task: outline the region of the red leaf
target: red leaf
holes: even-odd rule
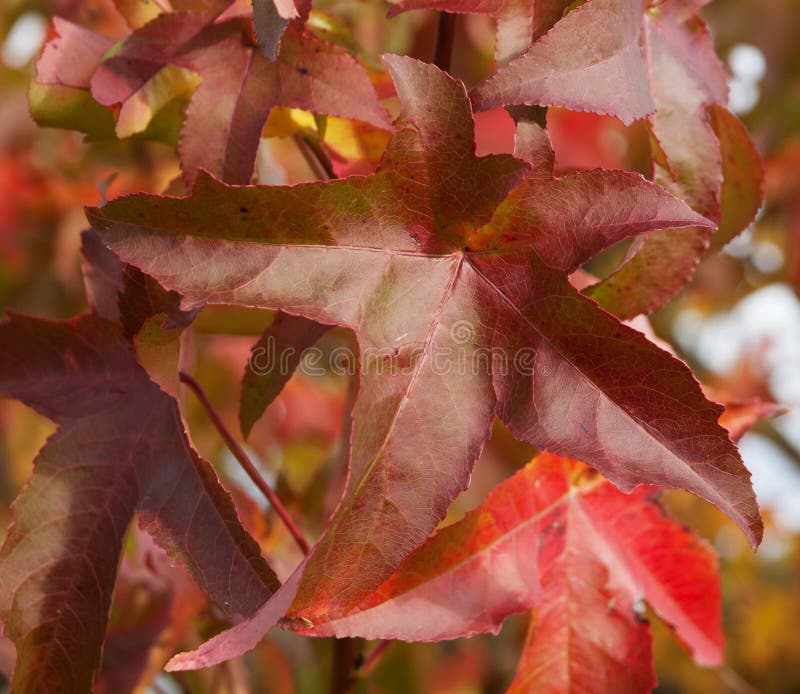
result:
[[[106,107],[121,105],[123,110],[151,99],[145,88],[172,66],[196,72],[202,79],[186,110],[179,147],[185,180],[192,182],[200,169],[205,169],[232,183],[247,183],[251,179],[260,134],[271,108],[278,105],[300,108],[330,115],[358,119],[382,128],[390,128],[389,120],[360,62],[343,48],[323,40],[297,22],[285,30],[276,62],[270,63],[252,44],[249,19],[241,18],[213,21],[227,3],[220,3],[206,12],[165,12],[132,33],[108,58],[101,60],[113,43],[109,39],[60,19],[55,22],[60,36],[48,43],[37,65],[36,83],[72,88],[88,99],[88,85],[95,100]],[[37,116],[48,124],[62,117],[65,127],[77,127],[63,113],[47,111],[46,105],[37,109]],[[148,124],[137,120],[135,124],[124,123],[123,131],[142,129]]]
[[[674,133],[682,151],[664,145],[672,140],[663,140],[661,148],[675,163],[675,179],[661,168],[660,180],[677,194],[682,195],[697,209],[705,209],[708,216],[718,222],[718,230],[710,236],[707,229],[693,228],[656,232],[646,239],[613,274],[584,292],[608,310],[623,318],[651,312],[666,304],[690,278],[696,267],[709,250],[717,251],[751,224],[761,204],[764,173],[762,160],[742,123],[724,107],[714,105],[706,109],[700,107],[701,130],[710,129],[715,140],[706,140],[701,133],[692,140],[691,129],[684,126],[692,121],[691,114],[674,123]],[[692,173],[686,177],[680,171]],[[668,109],[673,113],[678,106]]]
[[[730,401],[726,402],[724,411],[720,418],[720,424],[728,431],[732,441],[737,441],[751,428],[760,421],[785,413],[786,409],[775,403],[754,399],[745,402],[737,401]]]
[[[173,557],[186,564],[201,587],[231,615],[251,615],[279,587],[276,577],[261,556],[257,545],[240,525],[230,498],[220,485],[213,470],[190,446],[175,401],[153,384],[136,362],[130,345],[118,327],[91,314],[60,323],[14,315],[0,327],[0,392],[10,394],[60,425],[39,454],[32,478],[14,503],[15,518],[1,551],[0,615],[19,652],[13,686],[23,689],[49,691],[88,691],[97,668],[123,536],[135,509],[139,512],[140,522]]]
[[[530,464],[494,489],[482,505],[460,521],[439,532],[405,561],[400,569],[352,612],[338,619],[322,619],[304,633],[322,636],[439,640],[498,630],[506,616],[535,606],[536,614],[511,691],[648,691],[654,686],[649,629],[644,622],[643,599],[670,625],[701,665],[718,665],[722,660],[721,602],[715,555],[705,543],[665,513],[647,487],[628,496],[578,462],[543,453]]]
[[[105,54],[114,45],[112,40],[59,17],[54,17],[53,23],[58,36],[48,42],[36,64],[36,80],[42,84],[49,84],[80,88],[88,88],[93,75]]]
[[[513,104],[555,106],[616,116],[626,123],[648,116],[652,138],[655,179],[721,227],[715,236],[707,226],[662,231],[633,246],[622,267],[587,293],[605,308],[625,319],[661,308],[688,281],[711,243],[717,250],[750,224],[760,204],[763,166],[747,131],[723,106],[727,101],[727,75],[715,52],[707,26],[693,13],[705,3],[669,0],[652,7],[640,0],[588,0],[569,12],[541,37],[527,24],[514,21],[520,12],[530,17],[531,4],[507,0],[489,4],[451,0],[411,0],[398,5],[403,9],[432,6],[464,12],[487,12],[498,17],[498,32],[504,24],[518,26],[530,45],[523,55],[500,67],[473,91],[473,103],[478,110]],[[560,3],[547,3],[542,15],[549,17],[557,15]]]
[[[433,67],[399,56],[386,56],[405,110],[376,175],[292,186],[227,186],[203,175],[190,198],[180,199],[140,195],[121,199],[89,212],[93,225],[120,256],[186,297],[187,307],[209,302],[277,308],[322,322],[352,327],[358,336],[364,365],[352,439],[351,471],[346,496],[306,570],[294,608],[310,620],[345,615],[375,589],[441,520],[451,500],[463,489],[497,414],[518,438],[553,451],[586,459],[625,490],[649,482],[686,488],[725,509],[756,545],[762,529],[747,472],[717,419],[721,409],[705,399],[685,366],[575,292],[566,276],[600,250],[628,236],[664,227],[709,224],[676,198],[635,174],[590,171],[555,180],[540,129],[525,130],[517,151],[545,159],[530,165],[504,155],[475,158],[470,110],[463,85]],[[442,350],[476,368],[441,367]],[[490,355],[506,356],[507,369]],[[378,369],[388,359],[396,369]]]
[[[193,670],[211,666],[229,660],[254,648],[264,635],[283,618],[295,596],[307,560],[304,560],[270,599],[269,598],[253,617],[207,641],[194,651],[181,653],[173,657],[166,666],[166,670]]]

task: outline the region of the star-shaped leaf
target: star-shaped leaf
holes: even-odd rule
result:
[[[210,12],[179,11],[160,14],[139,28],[120,44],[112,47],[112,41],[60,18],[55,21],[59,35],[48,43],[37,65],[37,74],[31,90],[31,107],[39,123],[81,129],[96,137],[118,136],[149,135],[172,142],[173,132],[181,121],[180,109],[186,104],[178,145],[184,177],[191,184],[201,167],[232,183],[246,183],[251,181],[259,137],[272,107],[282,105],[363,121],[379,127],[390,128],[389,117],[379,102],[364,66],[344,48],[322,39],[297,20],[286,28],[276,60],[270,63],[251,39],[251,21],[245,17],[213,21],[224,8],[221,4]],[[166,112],[170,127],[157,124]],[[97,105],[116,109],[115,125],[110,111]],[[70,55],[70,61],[61,60],[61,55]],[[93,117],[84,117],[87,108]]]
[[[504,0],[488,3],[459,0],[403,0],[395,11],[420,7],[434,7],[456,12],[490,13],[498,19],[498,47],[508,38],[507,26],[516,27],[521,34],[498,59],[499,68],[472,92],[473,103],[478,110],[513,104],[552,105],[617,116],[625,122],[647,117],[651,131],[655,180],[689,203],[693,208],[719,225],[718,234],[703,226],[657,232],[635,245],[618,271],[587,293],[623,319],[654,311],[666,303],[684,286],[709,248],[717,250],[749,225],[760,205],[764,166],[744,126],[727,109],[727,75],[715,52],[712,38],[703,21],[694,14],[705,3],[677,0],[649,3],[638,0],[588,0],[584,3],[540,2]]]
[[[350,473],[344,499],[308,563],[293,608],[308,620],[341,617],[371,593],[438,524],[452,499],[463,489],[497,415],[517,437],[545,449],[586,460],[625,491],[645,482],[688,489],[716,504],[736,521],[755,545],[760,539],[761,523],[748,474],[718,420],[721,408],[705,399],[687,367],[577,293],[567,276],[596,253],[628,236],[656,229],[711,224],[665,190],[632,173],[595,171],[554,179],[549,158],[529,163],[503,154],[475,158],[470,105],[463,85],[430,65],[397,56],[385,56],[404,108],[377,174],[294,186],[230,186],[200,175],[190,198],[132,195],[88,212],[94,227],[119,256],[183,295],[185,307],[214,303],[264,307],[354,329],[361,349],[361,388],[354,412]],[[528,125],[520,131],[519,152],[534,158],[547,136]]]
[[[649,691],[655,685],[649,628],[645,621],[645,599],[703,665],[718,665],[722,658],[721,599],[716,557],[708,545],[672,518],[658,503],[656,490],[644,486],[627,496],[582,463],[543,453],[523,469],[496,487],[482,504],[463,519],[439,532],[404,561],[403,566],[351,613],[337,620],[321,621],[301,633],[424,641],[457,638],[483,632],[497,633],[505,617],[534,607],[530,631],[511,691]]]

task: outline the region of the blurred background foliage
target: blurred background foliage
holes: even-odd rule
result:
[[[706,260],[689,287],[653,319],[654,326],[720,398],[773,400],[787,407],[785,415],[760,423],[740,444],[768,523],[764,544],[755,556],[734,526],[710,506],[686,494],[670,493],[667,500],[681,518],[713,543],[721,557],[728,666],[717,671],[699,669],[654,619],[659,692],[800,692],[800,352],[800,0],[716,0],[703,11],[731,73],[731,108],[747,123],[767,163],[766,199],[755,224],[721,253]],[[80,232],[86,225],[83,206],[133,191],[163,192],[180,171],[171,146],[142,140],[86,142],[78,133],[36,127],[28,113],[27,92],[38,50],[53,31],[50,18],[56,14],[120,40],[128,32],[111,0],[3,0],[0,17],[0,308],[62,318],[86,310],[80,270]],[[243,659],[195,673],[162,674],[160,669],[170,654],[196,645],[227,625],[182,570],[172,566],[146,536],[132,529],[121,568],[98,692],[324,692],[330,675],[331,643],[277,631]],[[348,378],[331,373],[321,377],[296,375],[254,429],[247,447],[311,538],[318,536],[338,497],[344,473],[340,440],[353,387]],[[433,644],[393,644],[359,688],[371,692],[460,694],[503,691],[513,673],[525,629],[525,617],[509,618],[500,635]],[[252,343],[272,318],[270,313],[216,308],[203,310],[185,341],[182,358],[235,432],[241,375]],[[647,132],[635,124],[628,128],[612,118],[549,109],[548,120],[560,170],[605,166],[647,171]],[[196,401],[186,398],[184,405],[193,440],[233,492],[242,517],[282,576],[297,562],[296,548],[237,467]],[[340,18],[370,55],[392,50],[431,59],[437,18],[431,12],[411,12],[387,21],[385,3],[375,0],[326,0],[314,4]],[[50,423],[18,403],[0,399],[0,524],[9,522],[8,506],[29,474],[35,453],[53,429]],[[257,166],[258,180],[272,184],[313,178],[288,133],[315,125],[303,114],[274,111],[264,133]],[[454,503],[449,522],[478,504],[493,486],[528,460],[533,453],[498,427],[474,474],[472,487]],[[453,73],[472,85],[492,70],[493,23],[485,17],[465,16],[458,19]],[[341,153],[338,171],[364,171],[374,166],[386,136],[331,119],[327,133]],[[479,115],[477,139],[480,153],[510,149],[513,124],[502,110]],[[347,331],[333,330],[322,341],[329,351],[352,340]],[[12,646],[0,640],[0,671],[7,673],[13,665]],[[367,655],[373,644],[353,644]]]

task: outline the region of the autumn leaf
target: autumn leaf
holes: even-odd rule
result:
[[[732,400],[725,403],[725,410],[720,419],[720,424],[728,431],[732,441],[737,441],[756,424],[761,421],[786,413],[787,409],[775,403],[754,398],[747,401]]]
[[[118,46],[95,33],[61,19],[55,21],[59,36],[48,43],[37,65],[37,75],[31,90],[32,110],[39,123],[80,129],[96,137],[109,137],[114,129],[118,137],[151,135],[169,141],[182,120],[178,145],[184,176],[190,184],[201,167],[232,183],[247,183],[251,180],[259,137],[272,107],[280,105],[361,120],[385,129],[391,126],[362,65],[344,48],[319,38],[312,30],[297,22],[286,28],[276,62],[269,62],[251,41],[251,20],[241,17],[213,22],[215,16],[225,8],[221,4],[215,11],[162,13],[139,28]],[[60,59],[63,53],[76,56],[68,62]],[[114,124],[110,108],[118,110]],[[180,110],[188,100],[184,118]]]
[[[478,109],[518,103],[562,106],[618,116],[625,123],[647,116],[651,130],[655,180],[689,203],[695,210],[719,224],[720,230],[713,238],[711,229],[698,227],[658,232],[634,245],[623,265],[613,275],[587,293],[620,318],[628,318],[660,308],[689,280],[712,240],[717,250],[750,224],[760,204],[763,173],[762,162],[744,126],[723,106],[727,101],[727,76],[717,56],[707,27],[685,3],[669,0],[645,11],[642,0],[589,0],[565,16],[549,33],[533,43],[523,56],[502,67],[474,90],[473,102]],[[620,82],[628,85],[625,90],[616,89]]]
[[[643,600],[671,627],[699,665],[714,666],[722,663],[721,598],[716,556],[706,543],[668,515],[657,502],[652,489],[640,488],[630,495],[621,494],[602,478],[579,479],[588,472],[582,464],[541,455],[534,463],[540,474],[559,475],[563,495],[560,511],[540,547],[540,572],[543,588],[509,692],[617,691],[624,692],[648,692],[657,684],[652,664],[652,645]]]
[[[336,637],[395,638],[408,641],[450,639],[485,632],[497,633],[506,616],[535,607],[527,640],[511,691],[563,692],[568,691],[649,691],[655,684],[650,633],[645,619],[644,600],[674,628],[676,635],[703,665],[718,665],[722,660],[721,600],[715,555],[705,542],[672,518],[659,505],[654,488],[641,487],[627,496],[581,463],[542,453],[522,470],[493,489],[483,504],[458,522],[441,530],[405,560],[402,567],[348,615],[303,629],[301,633]]]
[[[405,109],[376,175],[292,186],[230,186],[200,175],[190,198],[132,195],[88,212],[93,225],[119,256],[183,295],[186,308],[208,303],[260,306],[354,329],[361,349],[361,389],[355,409],[350,475],[344,499],[304,572],[293,609],[311,622],[345,615],[387,578],[441,520],[451,500],[468,485],[470,471],[498,415],[517,438],[552,451],[585,459],[625,491],[644,483],[686,488],[720,506],[756,545],[762,528],[747,472],[717,419],[722,409],[706,400],[686,367],[580,295],[568,282],[568,275],[602,249],[626,237],[659,228],[710,224],[671,194],[633,173],[596,171],[553,178],[551,152],[534,164],[504,155],[475,158],[470,107],[463,85],[431,66],[398,56],[385,56]],[[520,142],[519,153],[540,153],[547,136],[533,129],[536,143]]]
[[[89,89],[91,77],[105,54],[113,44],[111,40],[57,16],[53,21],[57,36],[47,43],[36,65],[36,74],[29,87],[29,100],[32,116],[39,125],[79,130],[95,138],[108,138],[114,136],[114,118],[112,112],[92,99]],[[61,61],[61,55],[69,55],[69,60]]]
[[[0,326],[0,392],[9,394],[58,423],[59,428],[40,451],[30,481],[14,503],[14,519],[0,553],[0,616],[19,653],[13,686],[20,691],[89,691],[98,667],[123,536],[135,512],[140,523],[173,558],[187,565],[198,584],[230,615],[251,616],[278,587],[278,581],[253,540],[240,525],[230,498],[220,485],[212,468],[196,454],[188,441],[176,402],[150,381],[135,359],[131,344],[117,325],[91,314],[58,323],[14,314]]]
[[[699,88],[688,72],[682,76],[685,89],[677,100],[674,73],[679,65],[674,44],[686,43],[686,52],[713,53],[713,47],[705,28],[695,22],[683,32],[673,32],[670,37],[672,44],[664,39],[657,28],[650,29],[652,55],[660,58],[651,69],[652,82],[660,88],[655,93],[657,109],[650,119],[654,156],[654,171],[656,180],[691,204],[694,208],[718,223],[718,230],[711,235],[707,229],[693,228],[656,232],[634,248],[620,268],[586,293],[610,311],[624,318],[656,310],[666,304],[691,277],[697,265],[711,251],[717,251],[743,231],[753,220],[761,204],[764,175],[763,161],[742,122],[723,106],[709,101],[726,101],[726,90],[718,86],[715,95]],[[694,47],[702,41],[701,49]]]
[[[366,121],[379,126],[389,127],[388,117],[379,103],[365,71],[346,50],[321,40],[300,24],[292,24],[286,30],[276,62],[270,62],[250,43],[250,21],[236,19],[210,24],[189,12],[163,15],[133,34],[117,52],[102,63],[92,79],[92,94],[102,104],[123,103],[123,108],[167,66],[179,67],[199,74],[202,80],[187,109],[179,146],[184,175],[191,183],[201,167],[232,183],[247,183],[251,178],[259,136],[272,106],[283,105]],[[219,94],[232,93],[221,103]]]
[[[609,311],[625,319],[661,308],[686,284],[710,246],[716,251],[748,226],[760,205],[764,166],[744,126],[724,106],[727,101],[727,74],[716,55],[708,27],[694,14],[702,4],[670,0],[651,7],[639,0],[589,0],[584,3],[535,3],[504,0],[492,3],[463,2],[459,0],[405,0],[392,11],[424,7],[491,14],[498,19],[498,44],[505,24],[519,28],[521,34],[507,58],[520,53],[519,42],[527,39],[527,50],[515,60],[498,59],[499,68],[474,90],[471,97],[477,110],[516,104],[555,106],[616,116],[626,123],[647,117],[651,133],[655,179],[719,226],[717,234],[705,226],[660,231],[634,244],[620,269],[587,293]],[[549,25],[546,34],[530,23],[537,17]],[[528,21],[517,21],[521,11]]]

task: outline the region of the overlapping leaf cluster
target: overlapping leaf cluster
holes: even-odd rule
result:
[[[405,0],[394,11],[423,7],[490,14],[497,19],[497,71],[473,90],[431,65],[401,56],[382,56],[395,85],[401,109],[378,169],[373,174],[292,186],[249,186],[261,131],[273,105],[290,106],[392,128],[362,62],[314,31],[306,6],[255,2],[256,46],[250,17],[219,1],[151,15],[120,1],[132,31],[119,45],[62,20],[39,62],[30,100],[39,122],[80,129],[94,137],[145,135],[177,143],[188,196],[129,195],[87,212],[96,233],[85,238],[86,274],[92,313],[63,323],[13,316],[0,327],[0,389],[54,419],[61,427],[41,452],[31,481],[15,503],[15,519],[1,552],[0,613],[20,653],[13,685],[19,691],[88,690],[96,673],[123,534],[134,512],[159,544],[188,566],[203,589],[230,612],[251,618],[172,662],[175,669],[202,667],[239,655],[282,618],[310,634],[433,641],[497,629],[507,615],[535,608],[536,614],[512,691],[645,690],[654,685],[649,635],[641,613],[645,598],[705,665],[720,661],[719,593],[713,556],[699,540],[660,512],[652,485],[687,489],[719,506],[756,546],[762,526],[747,472],[719,419],[723,408],[707,400],[686,366],[596,303],[625,318],[662,305],[685,282],[711,242],[717,248],[748,224],[760,200],[760,162],[745,130],[725,108],[726,84],[706,28],[694,13],[703,2],[622,0],[566,2]],[[174,397],[175,361],[163,360],[161,330],[177,332],[206,304],[230,304],[282,311],[267,337],[297,349],[312,344],[329,324],[354,330],[361,355],[346,488],[335,515],[305,560],[281,588],[209,467],[190,447]],[[656,183],[627,172],[598,170],[557,177],[547,132],[518,109],[515,154],[475,157],[472,109],[550,104],[649,121]],[[501,485],[467,518],[429,538],[468,479],[497,417],[518,438],[548,452]],[[582,293],[572,287],[569,276],[600,252],[633,237],[628,259],[614,274]],[[245,376],[241,422],[246,434],[284,384],[287,374],[257,377]]]

